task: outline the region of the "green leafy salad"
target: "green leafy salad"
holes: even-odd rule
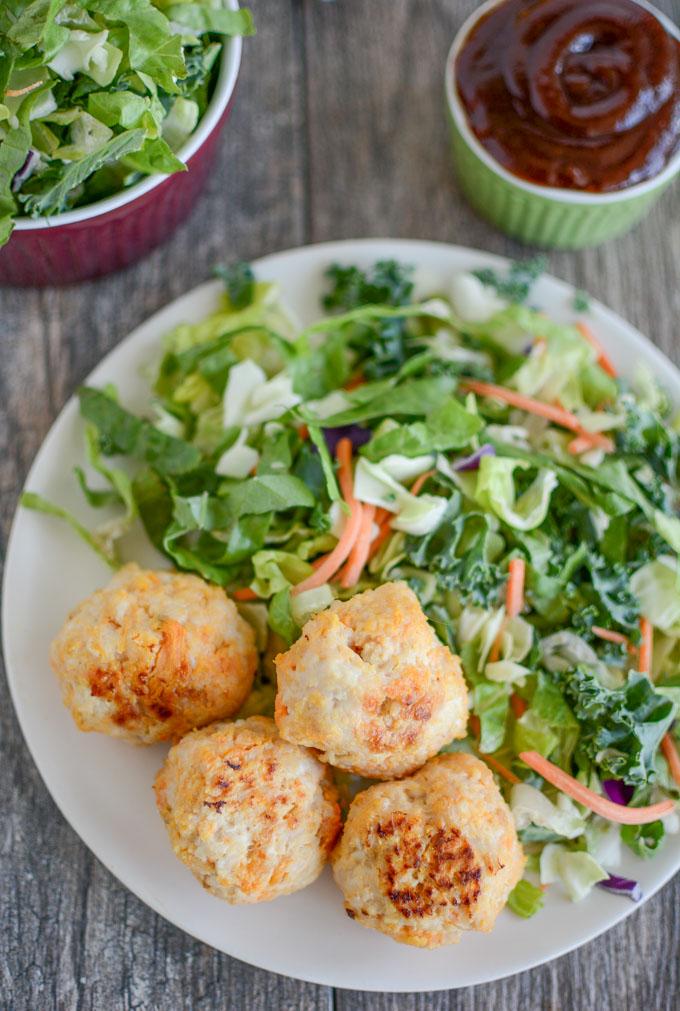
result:
[[[94,533],[58,507],[27,492],[23,504],[65,517],[113,567],[117,542],[139,516],[152,544],[175,565],[226,588],[256,627],[265,661],[247,712],[271,712],[274,690],[268,654],[297,638],[306,619],[333,601],[392,580],[407,581],[439,636],[460,657],[472,700],[469,737],[449,747],[469,750],[488,761],[509,804],[528,856],[527,875],[511,895],[510,908],[527,917],[541,907],[544,886],[556,882],[577,900],[596,884],[636,900],[639,884],[618,874],[625,846],[641,857],[653,856],[676,825],[673,801],[679,797],[676,714],[680,698],[680,608],[678,462],[680,436],[665,394],[642,367],[631,381],[619,377],[593,333],[574,316],[574,325],[559,324],[529,305],[537,265],[517,264],[506,277],[488,271],[452,277],[448,290],[415,299],[412,270],[391,260],[368,270],[334,264],[327,272],[326,316],[303,330],[293,324],[285,309],[285,292],[257,280],[246,263],[219,271],[226,287],[214,314],[166,334],[147,413],[138,417],[124,406],[125,390],[81,388],[89,476],[79,467],[76,476],[90,505],[119,511]]]
[[[225,37],[253,34],[253,23],[249,10],[229,10],[218,0],[9,0],[0,4],[0,246],[9,239],[15,215],[48,216],[103,199],[153,173],[172,173],[186,169],[177,154],[203,115],[212,93]]]

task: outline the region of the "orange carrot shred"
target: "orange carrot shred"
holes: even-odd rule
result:
[[[378,508],[375,514],[374,521],[379,525],[379,532],[371,543],[369,548],[368,559],[372,558],[376,555],[383,544],[393,532],[391,525],[392,513],[382,508]],[[410,490],[411,494],[417,495],[421,490],[428,478],[434,474],[436,470],[429,470],[419,476],[414,482]]]
[[[307,425],[302,423],[298,429],[298,434],[303,441],[306,441],[309,437],[309,430]]]
[[[627,636],[622,633],[612,630],[593,625],[591,629],[594,635],[603,640],[617,644],[630,646],[630,642]]]
[[[509,618],[517,617],[521,612],[524,606],[524,587],[526,567],[524,559],[516,557],[510,560],[508,567],[508,571],[509,575],[506,590],[506,613]]]
[[[487,660],[492,663],[497,662],[501,653],[502,639],[508,619],[516,617],[520,614],[524,606],[524,586],[526,566],[523,558],[514,558],[509,562],[508,573],[508,580],[506,586],[506,616],[491,647]]]
[[[357,388],[365,383],[365,379],[362,373],[360,372],[348,380],[344,387],[345,390],[349,392]]]
[[[512,784],[517,784],[521,783],[521,779],[513,772],[491,755],[480,751],[480,757],[500,776],[508,782]]]
[[[480,736],[481,726],[479,718],[474,714],[470,714],[469,719],[469,725],[473,735],[477,738]]]
[[[338,441],[336,448],[336,455],[339,465],[338,477],[341,490],[344,498],[349,505],[354,501],[352,468],[351,464],[352,454],[352,444],[350,438],[344,437]]]
[[[528,707],[527,702],[520,696],[516,693],[513,693],[510,698],[510,706],[516,719],[520,719],[521,717],[526,711]]]
[[[548,782],[577,802],[604,818],[622,824],[647,824],[670,813],[674,808],[674,802],[669,799],[650,806],[633,808],[618,804],[594,792],[535,751],[521,752],[519,758]]]
[[[416,496],[419,494],[427,480],[437,472],[433,469],[430,469],[417,477],[412,485],[410,489],[411,494]]]
[[[579,435],[569,442],[567,446],[568,452],[573,455],[579,455],[594,449],[601,449],[607,452],[613,452],[615,447],[613,440],[602,433],[596,432]]]
[[[362,521],[363,511],[361,504],[354,499],[350,505],[350,515],[339,540],[334,549],[324,557],[322,561],[311,575],[294,587],[291,592],[296,595],[302,592],[322,585],[332,578],[348,557],[359,533]]]
[[[42,86],[44,82],[43,80],[38,80],[22,88],[16,89],[8,89],[4,92],[6,97],[18,97],[31,92]]]
[[[489,651],[488,658],[488,662],[493,663],[497,662],[499,660],[501,651],[502,637],[504,630],[504,623],[500,629]]]
[[[315,565],[315,571],[294,587],[291,592],[296,595],[306,590],[318,587],[329,581],[348,558],[362,527],[363,507],[353,496],[352,457],[352,442],[347,438],[341,438],[336,447],[336,454],[339,464],[338,476],[341,490],[350,510],[350,514],[335,548]]]
[[[643,617],[640,620],[641,641],[638,654],[638,670],[642,673],[649,675],[651,674],[653,641],[653,631],[651,623],[647,618]]]
[[[584,428],[576,415],[558,404],[550,404],[537,400],[505,387],[472,379],[465,379],[459,384],[462,390],[497,399],[517,408],[544,418],[562,427],[574,432],[579,437],[590,441],[592,449],[596,444],[605,449],[614,449],[610,439],[600,433],[591,432]],[[574,445],[575,440],[571,440],[570,446]]]
[[[374,505],[361,505],[362,513],[362,519],[358,534],[340,578],[340,584],[342,588],[350,588],[356,584],[367,561],[371,544],[371,537],[375,511]]]
[[[391,514],[388,513],[388,518],[383,521],[380,525],[379,532],[371,543],[369,549],[368,560],[372,559],[378,552],[387,539],[390,537],[393,532],[390,523]]]
[[[481,395],[498,399],[510,405],[545,418],[567,429],[577,432],[582,428],[577,416],[563,408],[545,403],[502,386],[471,379],[466,379],[460,382],[461,389]]]
[[[661,744],[661,748],[668,764],[672,777],[676,784],[680,786],[680,757],[675,743],[669,733],[666,733],[662,739]]]
[[[249,587],[243,587],[235,590],[232,594],[232,599],[239,601],[254,601],[260,599],[257,593]]]
[[[579,322],[576,327],[584,338],[595,350],[597,354],[597,362],[604,371],[613,378],[617,378],[617,372],[615,367],[605,351],[603,347],[589,326],[583,322]]]

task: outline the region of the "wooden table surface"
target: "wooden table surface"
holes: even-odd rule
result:
[[[252,0],[259,34],[246,42],[234,111],[224,135],[218,167],[198,208],[172,240],[142,263],[107,279],[59,290],[0,290],[0,517],[4,542],[29,464],[61,406],[101,357],[147,316],[210,275],[213,264],[324,240],[369,236],[411,237],[442,240],[515,256],[526,252],[479,220],[463,202],[451,173],[442,98],[444,58],[454,33],[475,3],[471,0]],[[104,869],[65,822],[47,792],[24,745],[3,681],[1,702],[0,1007],[17,1011],[64,1009],[194,1011],[205,1009],[343,1009],[534,1009],[650,1011],[680,1007],[680,882],[677,878],[624,923],[578,951],[542,967],[494,984],[445,993],[402,995],[333,991],[250,968],[193,940],[146,908]],[[679,365],[680,188],[675,187],[633,234],[589,252],[549,254],[550,271],[595,295],[638,326]],[[658,0],[658,6],[680,21],[680,0]]]

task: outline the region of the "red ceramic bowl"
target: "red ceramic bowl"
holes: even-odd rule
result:
[[[27,286],[63,285],[101,276],[129,265],[166,240],[190,212],[198,197],[214,161],[219,137],[230,111],[241,58],[242,38],[234,37],[226,41],[214,94],[203,118],[178,155],[188,165],[188,171],[167,176],[154,175],[102,201],[49,218],[18,218],[9,241],[0,251],[0,285]],[[236,0],[231,0],[230,6],[237,7]]]

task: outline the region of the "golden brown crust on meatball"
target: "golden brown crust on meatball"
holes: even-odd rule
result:
[[[168,829],[174,851],[207,890],[231,903],[251,903],[269,900],[298,890],[315,881],[326,863],[340,829],[340,812],[336,790],[329,772],[309,750],[281,740],[273,721],[262,716],[231,723],[219,723],[192,733],[172,748],[155,780],[156,803]]]
[[[51,646],[51,663],[61,682],[63,699],[81,730],[95,730],[143,744],[176,738],[194,728],[237,712],[249,693],[258,661],[253,631],[221,588],[207,584],[197,576],[163,571],[146,571],[133,564],[123,567],[106,588],[95,592],[75,608]]]
[[[343,893],[347,915],[404,943],[431,948],[458,941],[463,930],[490,931],[509,894],[522,875],[525,860],[510,811],[502,797],[487,766],[469,754],[457,753],[435,757],[413,777],[370,787],[352,801],[342,837],[332,857],[335,880]]]
[[[436,638],[414,593],[403,583],[395,581],[357,595],[346,602],[337,602],[307,621],[297,642],[286,652],[276,657],[278,688],[275,718],[283,738],[317,749],[321,758],[333,766],[371,778],[385,778],[404,775],[416,769],[454,738],[465,736],[467,717],[467,692],[458,659]]]

